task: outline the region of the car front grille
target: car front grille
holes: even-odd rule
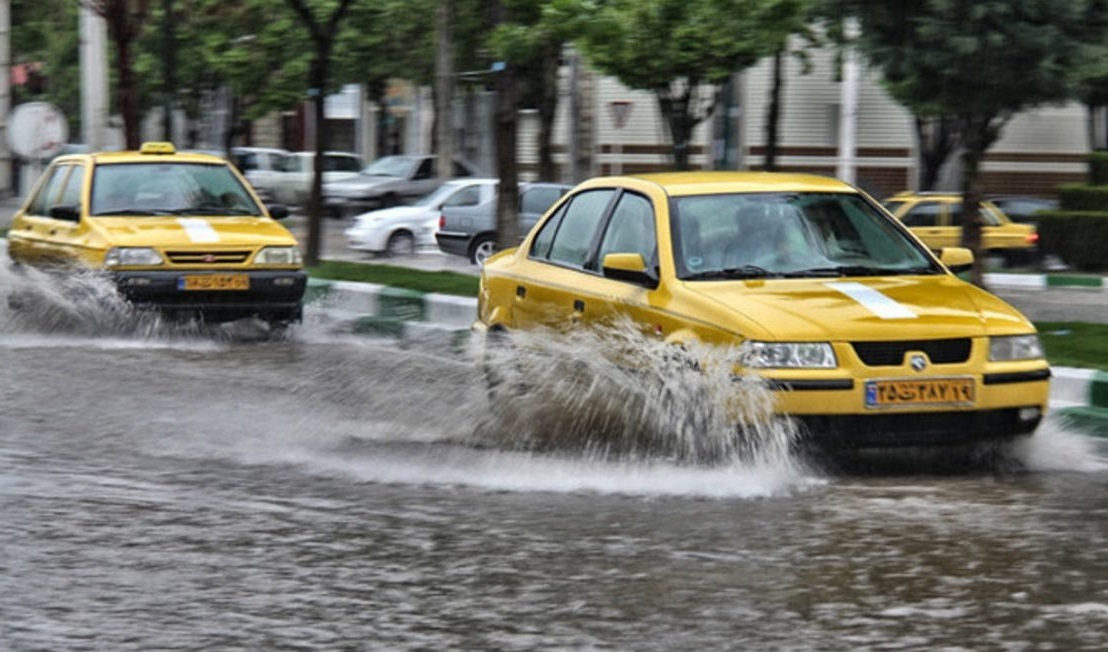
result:
[[[969,358],[972,341],[968,338],[955,338],[952,339],[855,342],[851,343],[856,355],[868,366],[899,366],[903,364],[905,354],[910,351],[920,351],[925,353],[933,364],[952,364],[966,362]]]
[[[234,250],[230,251],[169,251],[165,254],[173,264],[188,265],[208,265],[215,266],[231,264],[241,264],[249,258],[251,252],[247,250]]]

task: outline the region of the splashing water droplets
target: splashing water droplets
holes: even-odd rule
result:
[[[536,331],[494,335],[475,344],[474,355],[478,355],[490,384],[489,416],[473,434],[478,442],[516,449],[580,453],[597,460],[666,460],[694,464],[789,464],[791,446],[798,433],[791,421],[773,415],[773,395],[763,382],[753,377],[735,378],[733,372],[740,354],[739,349],[693,345],[681,347],[642,334],[632,323],[623,321],[614,325],[559,333]]]

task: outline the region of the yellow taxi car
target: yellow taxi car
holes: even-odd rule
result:
[[[902,192],[883,201],[884,206],[906,225],[934,252],[947,247],[961,246],[961,225],[962,199],[960,194],[926,192],[922,193]],[[1000,257],[1007,266],[1016,266],[1030,263],[1037,257],[1039,237],[1035,225],[1014,222],[991,201],[983,200],[981,204],[982,228],[982,248],[986,255]]]
[[[61,271],[87,269],[102,270],[114,280],[122,296],[133,303],[175,313],[186,312],[214,322],[255,316],[277,326],[300,320],[306,279],[298,243],[290,232],[273,218],[287,217],[287,209],[275,205],[272,215],[237,171],[225,161],[212,155],[178,153],[171,143],[145,143],[139,151],[63,155],[52,162],[13,219],[8,236],[10,257],[14,263]]]
[[[1009,439],[1033,433],[1047,409],[1050,372],[1034,326],[1009,304],[952,274],[973,264],[971,251],[950,247],[937,256],[870,198],[849,184],[819,176],[765,173],[699,172],[598,178],[579,184],[547,213],[518,247],[493,256],[482,270],[475,331],[496,340],[495,333],[544,328],[556,333],[570,327],[629,319],[647,334],[691,351],[693,344],[740,348],[745,353],[733,376],[759,375],[774,392],[776,414],[794,417],[813,443],[853,447],[925,446]]]

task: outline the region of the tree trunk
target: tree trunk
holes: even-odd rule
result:
[[[783,73],[783,67],[784,47],[776,50],[773,55],[772,82],[770,102],[767,110],[765,155],[763,168],[767,171],[777,171],[778,133],[782,101],[781,97],[784,84]]]
[[[970,138],[971,143],[967,142],[962,155],[963,166],[961,182],[962,208],[960,216],[960,225],[962,229],[961,245],[971,250],[974,256],[974,262],[971,273],[971,281],[976,285],[984,288],[984,262],[982,256],[982,225],[980,211],[980,197],[976,187],[976,181],[979,169],[979,165],[984,153],[978,146],[978,139]]]
[[[453,105],[455,72],[453,36],[452,29],[452,4],[450,0],[444,0],[436,12],[435,18],[436,32],[436,47],[434,101],[435,105],[434,124],[435,143],[433,149],[437,154],[437,177],[444,182],[453,176],[454,147],[452,109]]]
[[[920,166],[918,178],[919,190],[924,191],[934,190],[938,182],[939,176],[943,166],[955,148],[956,140],[956,131],[951,120],[944,117],[927,119],[916,116],[914,120],[919,148],[919,162]]]
[[[540,100],[538,109],[540,120],[538,140],[539,157],[538,164],[538,179],[542,181],[555,181],[557,177],[553,157],[553,129],[558,101],[558,78],[559,60],[561,52],[561,43],[549,44],[542,62],[542,74]]]
[[[132,39],[128,34],[116,39],[117,61],[119,80],[119,107],[123,120],[126,149],[137,150],[141,145],[140,120],[138,112],[137,86],[133,68],[132,45]]]
[[[520,238],[519,227],[519,200],[517,159],[517,128],[518,94],[516,83],[514,66],[509,62],[504,70],[497,74],[496,83],[495,139],[497,175],[499,179],[499,189],[497,207],[497,247],[501,250],[517,246]]]
[[[681,171],[690,170],[689,140],[693,129],[698,121],[689,114],[691,89],[695,87],[690,84],[683,93],[674,95],[669,88],[656,91],[659,107],[669,129],[672,145],[674,168]]]
[[[309,75],[309,90],[313,112],[314,126],[314,172],[312,177],[308,216],[308,235],[305,256],[305,264],[310,267],[318,265],[321,259],[322,219],[322,180],[324,168],[325,134],[325,93],[329,52],[325,48],[319,47]]]

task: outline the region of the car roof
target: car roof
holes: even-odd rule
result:
[[[593,185],[602,185],[624,179],[636,179],[660,186],[666,193],[673,196],[734,193],[802,191],[807,192],[834,192],[853,193],[859,191],[851,185],[831,177],[810,174],[762,172],[700,171],[696,172],[669,172],[601,178],[586,183]]]
[[[177,151],[173,153],[144,153],[132,150],[124,151],[109,151],[81,154],[70,154],[56,158],[59,162],[80,161],[90,161],[97,165],[109,164],[155,162],[220,164],[225,166],[228,162],[221,157],[199,152]]]

